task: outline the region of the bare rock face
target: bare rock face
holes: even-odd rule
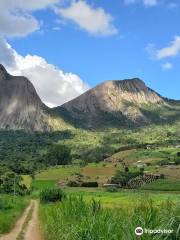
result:
[[[27,78],[18,76],[11,76],[1,64],[0,67],[0,129],[24,129],[28,131],[49,131],[50,128],[45,121],[46,118],[45,109],[46,108],[42,102],[37,94],[35,89],[31,83]]]
[[[22,129],[28,131],[49,131],[67,129],[74,127],[77,127],[89,129],[122,127],[141,126],[152,123],[162,123],[162,121],[172,122],[180,120],[180,103],[177,101],[169,100],[162,97],[154,91],[147,87],[144,82],[137,78],[129,80],[117,81],[107,81],[97,86],[71,101],[66,103],[59,107],[52,109],[49,108],[43,104],[31,82],[27,78],[20,76],[11,76],[1,64],[0,67],[0,129]]]
[[[89,128],[100,125],[108,125],[116,126],[147,123],[151,121],[142,110],[141,112],[141,107],[146,106],[154,106],[158,107],[166,104],[163,98],[155,92],[147,87],[143,81],[135,78],[135,79],[119,81],[107,81],[90,90],[73,100],[65,104],[58,108],[59,112],[68,118],[69,117],[75,123],[80,123],[89,127]]]

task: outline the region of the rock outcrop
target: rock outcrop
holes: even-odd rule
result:
[[[42,102],[39,97],[33,85],[27,78],[19,76],[11,76],[1,64],[0,67],[0,129],[24,129],[28,131],[49,131],[50,129],[45,120],[47,116],[45,112],[46,111],[46,107]]]
[[[90,90],[73,100],[63,105],[57,109],[60,113],[72,122],[91,128],[98,126],[115,126],[115,127],[124,125],[128,126],[133,125],[140,125],[143,123],[147,123],[152,121],[143,111],[144,107],[156,106],[156,108],[167,105],[167,104],[163,97],[162,97],[154,91],[147,87],[143,81],[136,78],[134,79],[118,81],[107,81],[101,84]]]
[[[31,82],[26,78],[22,76],[11,76],[1,64],[0,66],[0,129],[14,129],[12,130],[22,129],[28,131],[47,131],[60,130],[75,127],[89,129],[96,129],[101,128],[105,129],[110,128],[142,126],[153,123],[172,122],[180,119],[180,105],[178,101],[169,100],[162,97],[159,94],[147,87],[143,81],[137,78],[128,80],[116,81],[107,81],[93,88],[76,98],[62,105],[62,106],[51,109],[44,105]]]

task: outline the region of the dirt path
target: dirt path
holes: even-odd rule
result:
[[[31,200],[31,202],[24,212],[22,216],[20,218],[16,223],[14,227],[11,231],[11,232],[7,234],[0,237],[0,240],[16,240],[17,238],[21,240],[42,240],[42,237],[40,231],[38,213],[38,201],[36,200]],[[32,216],[30,213],[32,210]],[[29,217],[30,215],[30,219],[28,219]],[[18,236],[22,235],[21,236],[21,237]]]
[[[41,236],[39,220],[38,213],[38,202],[37,200],[33,200],[34,207],[31,220],[29,222],[24,236],[24,240],[42,240],[42,236]]]

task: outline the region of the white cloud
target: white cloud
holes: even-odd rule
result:
[[[40,25],[40,24],[36,18],[32,16],[31,12],[37,10],[39,10],[45,8],[49,6],[53,6],[56,3],[60,1],[58,0],[25,0],[1,0],[0,3],[0,35],[3,36],[25,36],[30,33],[34,31],[39,29]]]
[[[152,59],[160,60],[165,58],[174,57],[178,55],[179,53],[180,55],[180,36],[176,36],[173,41],[169,44],[169,46],[159,49],[156,48],[154,44],[148,44],[148,46],[146,48],[147,51],[150,55]]]
[[[129,4],[142,3],[147,7],[154,6],[158,4],[158,0],[124,0],[126,4]]]
[[[76,97],[84,92],[89,89],[88,85],[82,81],[78,75],[71,73],[66,73],[61,70],[53,65],[52,64],[48,64],[46,60],[41,57],[34,55],[28,55],[24,57],[20,55],[4,40],[0,40],[0,61],[8,70],[11,74],[18,75],[22,75],[27,77],[32,82],[35,87],[37,92],[41,98],[44,103],[51,107],[54,106],[58,106]]]
[[[163,64],[162,65],[162,69],[165,70],[169,70],[173,68],[173,67],[172,63],[168,62],[167,62]]]
[[[158,50],[156,50],[156,55],[157,59],[162,59],[168,57],[173,57],[179,54],[180,52],[180,36],[176,36],[172,42],[171,42],[169,46]]]
[[[0,37],[0,63],[2,63],[7,66],[12,67],[16,66],[15,65],[15,61],[14,50],[10,47],[5,40],[6,39],[4,39]]]
[[[112,21],[113,23],[113,17],[109,14],[104,11],[104,9],[100,8],[95,8],[92,6],[88,5],[85,1],[80,0],[78,1],[73,1],[71,5],[69,7],[65,8],[60,8],[56,10],[59,15],[65,19],[70,20],[89,33],[95,35],[112,35],[117,33],[119,31],[113,26]]]

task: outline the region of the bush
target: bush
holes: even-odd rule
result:
[[[116,187],[109,187],[105,190],[108,192],[117,192],[118,191]]]
[[[123,187],[125,187],[127,185],[128,181],[136,177],[141,175],[141,173],[139,172],[123,172],[118,170],[115,175],[115,176],[111,178],[111,183],[114,184],[119,184]]]
[[[98,187],[98,182],[83,182],[81,186],[84,187]]]
[[[63,198],[65,198],[65,193],[59,188],[51,188],[49,189],[45,189],[40,192],[40,201],[44,203],[53,202],[62,201]]]
[[[80,187],[81,185],[79,182],[70,180],[69,182],[68,180],[67,186],[72,187]]]
[[[9,203],[11,202],[6,200],[8,199],[4,199],[0,197],[0,210],[7,210],[12,208],[12,204]]]
[[[159,163],[160,166],[167,165],[169,165],[169,160],[168,159],[166,160],[161,160]]]
[[[164,174],[160,174],[160,179],[165,179],[165,175]]]
[[[176,159],[175,162],[176,165],[180,165],[180,159]]]

